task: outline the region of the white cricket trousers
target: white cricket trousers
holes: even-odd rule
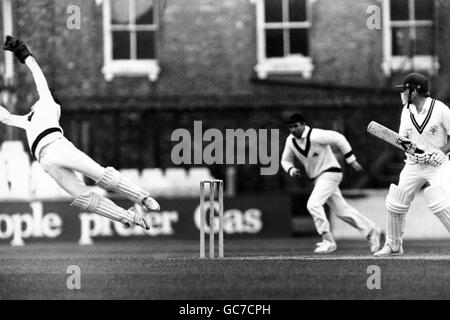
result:
[[[400,174],[398,186],[398,189],[405,193],[406,197],[402,201],[401,205],[406,206],[407,210],[402,215],[391,211],[388,208],[388,220],[386,232],[386,241],[394,250],[398,250],[402,243],[406,220],[406,214],[415,196],[416,192],[428,182],[432,186],[439,186],[448,192],[450,189],[450,162],[446,161],[442,165],[435,167],[428,165],[410,164],[412,163],[407,162]],[[442,213],[443,215],[438,215],[439,218],[447,228],[450,231],[449,221],[450,217],[447,213]]]
[[[403,169],[400,174],[399,180],[398,187],[406,192],[409,197],[410,203],[414,197],[416,192],[427,182],[429,182],[431,186],[441,185],[445,190],[450,191],[450,162],[446,160],[442,165],[435,167],[429,165],[423,166],[422,165],[406,163]]]
[[[39,161],[45,171],[66,191],[73,197],[75,198],[80,195],[87,194],[89,191],[85,183],[78,178],[74,171],[77,171],[90,178],[95,181],[98,181],[103,175],[106,169],[100,165],[87,155],[74,146],[69,140],[64,137],[61,137],[43,148],[40,153],[39,157]]]
[[[325,232],[330,232],[330,225],[325,212],[324,207],[325,203],[329,206],[331,214],[335,214],[339,218],[346,222],[360,231],[365,236],[369,235],[370,231],[375,228],[374,223],[360,213],[353,207],[349,205],[343,197],[339,187],[343,177],[343,173],[333,172],[325,172],[314,180],[314,187],[307,203],[307,209],[312,216],[317,230],[319,234],[323,234]]]

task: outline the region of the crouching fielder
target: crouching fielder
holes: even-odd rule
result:
[[[445,154],[450,151],[450,142],[447,138],[450,134],[450,109],[440,101],[430,98],[428,79],[419,73],[411,73],[405,77],[402,84],[398,86],[401,91],[401,99],[404,106],[402,111],[399,134],[415,142],[426,153],[418,154],[406,154],[405,166],[400,174],[398,185],[391,184],[386,200],[386,205],[388,213],[388,225],[386,231],[386,242],[384,246],[375,256],[391,256],[403,254],[403,236],[405,228],[406,216],[416,192],[428,182],[429,186],[424,191],[430,211],[435,214],[450,233],[450,166],[449,159]]]
[[[75,171],[79,172],[95,181],[97,185],[108,191],[116,192],[137,203],[149,211],[159,211],[160,207],[157,201],[150,197],[148,193],[123,177],[118,171],[111,167],[104,168],[84,153],[78,149],[63,135],[63,131],[59,123],[61,110],[59,105],[54,101],[46,81],[44,74],[24,43],[18,39],[7,36],[3,48],[14,53],[17,59],[28,67],[32,74],[39,94],[39,99],[31,108],[30,113],[22,116],[10,114],[8,110],[0,106],[0,121],[8,125],[19,127],[25,130],[30,150],[47,173],[66,191],[73,197],[72,205],[77,207],[86,212],[99,214],[115,221],[119,221],[130,226],[138,225],[147,230],[150,229],[150,220],[148,215],[137,212],[133,207],[127,210],[120,207],[110,200],[90,191],[83,181],[76,176]]]
[[[335,251],[337,246],[330,230],[330,225],[323,206],[328,204],[332,214],[359,230],[369,241],[371,253],[378,250],[380,246],[380,232],[370,220],[361,214],[353,207],[349,205],[343,197],[339,187],[343,177],[340,165],[333,153],[330,146],[336,146],[345,156],[347,163],[358,172],[363,170],[353,154],[350,145],[343,135],[335,131],[318,129],[307,126],[304,117],[299,114],[294,114],[285,121],[291,133],[287,138],[281,162],[283,169],[292,177],[300,177],[300,170],[294,167],[294,159],[297,158],[303,165],[308,176],[315,184],[307,203],[307,209],[313,218],[317,232],[322,236],[323,241],[319,242],[314,252],[322,254]]]

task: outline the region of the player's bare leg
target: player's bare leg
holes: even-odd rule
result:
[[[89,191],[86,185],[78,178],[73,170],[56,166],[48,167],[47,173],[66,191],[71,195],[74,199],[71,205],[79,208],[85,212],[99,214],[115,221],[118,221],[130,226],[137,225],[142,227],[148,231],[150,228],[150,221],[149,217],[138,212],[133,207],[127,210],[126,210],[118,206],[110,200],[95,193]]]
[[[409,209],[410,201],[411,203],[410,197],[406,191],[393,184],[392,183],[386,200],[386,205],[388,212],[388,224],[386,232],[386,242],[383,248],[373,255],[379,257],[386,256],[394,256],[403,254],[402,237],[404,233],[406,219],[406,215]]]

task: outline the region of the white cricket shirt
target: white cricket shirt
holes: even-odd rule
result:
[[[281,165],[288,174],[290,169],[294,168],[294,160],[296,156],[305,168],[306,173],[310,179],[315,179],[321,174],[328,171],[335,172],[341,172],[341,167],[330,146],[336,146],[345,156],[347,164],[352,162],[357,159],[353,154],[351,146],[345,137],[336,131],[313,128],[306,126],[301,138],[299,139],[295,137],[291,134],[287,137],[284,150],[282,156]]]
[[[32,107],[31,112],[23,116],[15,115],[11,115],[3,122],[8,125],[19,127],[25,130],[30,150],[35,157],[39,159],[40,150],[45,146],[63,136],[63,131],[59,123],[61,112],[61,108],[54,100],[48,88],[47,82],[34,58],[30,56],[25,61],[33,75],[40,98]]]
[[[439,149],[447,144],[448,135],[450,135],[450,109],[442,102],[431,98],[427,98],[420,113],[417,112],[417,108],[414,104],[410,104],[409,109],[405,106],[402,111],[401,117],[401,121],[399,129],[399,134],[411,140],[419,146],[424,148],[427,150]]]

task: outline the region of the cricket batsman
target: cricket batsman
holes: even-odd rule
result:
[[[425,153],[406,153],[405,165],[400,174],[398,185],[391,184],[386,200],[386,206],[388,214],[388,223],[386,233],[386,241],[384,247],[373,255],[380,257],[399,255],[403,254],[403,243],[402,239],[404,232],[407,212],[417,191],[425,185],[424,193],[427,200],[429,209],[442,223],[450,233],[450,164],[447,154],[450,150],[450,142],[448,138],[450,134],[450,109],[443,103],[430,97],[428,78],[418,73],[410,73],[403,79],[403,83],[397,86],[401,91],[400,95],[403,106],[399,130],[400,135],[413,141]]]
[[[335,131],[312,128],[307,125],[304,117],[297,113],[290,116],[285,122],[289,126],[290,134],[287,138],[281,161],[282,168],[293,178],[302,176],[300,170],[293,165],[296,157],[304,167],[307,175],[314,182],[314,188],[307,202],[307,208],[313,219],[317,231],[322,237],[322,242],[318,243],[314,253],[325,254],[335,251],[337,246],[330,229],[330,225],[323,206],[328,203],[331,213],[357,229],[368,239],[371,253],[376,252],[380,247],[380,232],[373,222],[361,214],[344,199],[339,187],[343,177],[341,166],[332,151],[331,146],[337,147],[345,156],[346,162],[355,170],[359,172],[364,171],[352,151],[350,144],[343,135]]]
[[[138,225],[146,230],[150,230],[150,218],[148,214],[140,213],[133,207],[127,210],[120,207],[110,200],[93,192],[76,176],[75,171],[79,172],[95,181],[97,185],[106,190],[116,192],[137,203],[147,210],[152,211],[159,211],[160,207],[157,201],[151,197],[147,192],[126,179],[113,167],[103,167],[77,148],[63,135],[63,131],[59,123],[62,108],[54,100],[50,91],[45,77],[38,64],[27,47],[21,40],[7,36],[2,49],[14,52],[15,57],[31,71],[39,96],[38,101],[31,107],[31,111],[26,115],[14,115],[0,105],[0,121],[4,124],[21,128],[25,130],[29,147],[33,155],[39,162],[43,168],[59,185],[73,197],[71,205],[77,207],[85,212],[98,214],[130,226]]]

